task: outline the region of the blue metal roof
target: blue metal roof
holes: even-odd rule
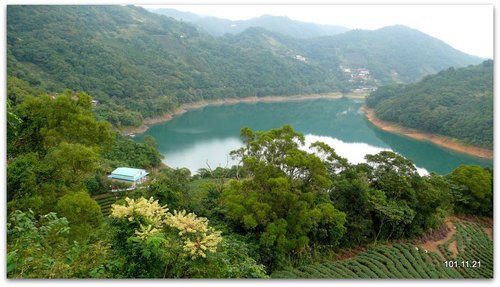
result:
[[[133,177],[139,174],[141,174],[141,172],[146,172],[146,170],[142,169],[131,168],[127,167],[118,167],[120,168],[116,168],[112,173],[112,174],[119,175],[129,176]]]
[[[125,167],[121,167],[114,170],[109,177],[116,179],[124,180],[129,181],[136,181],[148,175],[148,171],[147,173],[146,170],[142,169],[138,169]]]

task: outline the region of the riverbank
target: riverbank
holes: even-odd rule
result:
[[[422,141],[427,141],[437,145],[451,150],[480,158],[493,159],[493,150],[486,149],[464,144],[463,144],[452,138],[434,134],[427,133],[413,129],[405,128],[393,123],[384,121],[376,117],[374,110],[363,106],[363,111],[370,122],[379,128],[385,131],[398,134]]]
[[[335,100],[343,97],[360,99],[361,98],[351,94],[343,95],[340,93],[328,93],[326,94],[313,94],[303,95],[281,96],[250,97],[238,98],[230,98],[211,100],[206,100],[190,103],[183,104],[174,110],[163,115],[144,119],[143,124],[138,127],[128,127],[121,130],[122,135],[128,136],[143,133],[147,131],[151,125],[170,121],[175,117],[183,114],[188,111],[199,109],[209,106],[214,106],[229,105],[243,103],[255,103],[262,102],[267,103],[301,101],[323,99],[330,99]]]

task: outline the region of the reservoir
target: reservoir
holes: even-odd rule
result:
[[[191,110],[169,121],[152,126],[144,133],[134,138],[139,141],[148,134],[156,139],[160,151],[164,156],[164,163],[173,168],[186,167],[194,173],[200,168],[207,168],[207,164],[214,170],[217,166],[228,167],[236,163],[230,158],[229,152],[243,146],[238,133],[242,127],[248,127],[254,130],[267,130],[289,124],[297,131],[305,135],[307,145],[316,141],[322,141],[333,147],[338,154],[353,163],[363,162],[365,154],[374,154],[384,150],[392,150],[411,160],[418,168],[421,174],[435,172],[442,175],[448,173],[461,164],[476,165],[492,167],[494,161],[474,157],[448,150],[435,145],[382,131],[369,122],[361,110],[364,101],[349,99],[318,99],[320,100],[266,103],[247,103],[218,106],[208,106],[201,109]]]

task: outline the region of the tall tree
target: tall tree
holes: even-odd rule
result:
[[[488,170],[479,166],[471,166],[461,165],[454,170],[447,176],[454,184],[455,206],[455,210],[460,213],[481,215],[486,216],[492,216],[493,210],[493,180],[492,173]]]
[[[332,204],[328,196],[327,192],[331,185],[328,173],[328,164],[314,154],[304,151],[304,138],[302,134],[295,132],[289,125],[265,132],[254,132],[247,128],[242,129],[240,133],[246,145],[236,152],[239,156],[249,175],[248,179],[231,182],[229,187],[223,193],[222,202],[227,218],[234,223],[237,228],[253,234],[258,238],[263,260],[273,268],[286,263],[285,257],[296,257],[308,252],[311,247],[326,245],[336,245],[345,232],[345,214],[337,210]],[[321,149],[321,145],[315,144],[316,148]]]

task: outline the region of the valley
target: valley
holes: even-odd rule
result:
[[[301,11],[316,9],[314,22],[263,13],[253,17],[225,19],[166,8],[154,9],[138,5],[11,5],[6,6],[6,151],[5,160],[6,204],[6,279],[254,279],[283,278],[300,279],[488,279],[493,277],[493,253],[494,169],[493,146],[494,61],[463,52],[443,40],[421,31],[407,20],[419,14],[420,5],[404,13],[405,5],[369,6],[300,6]],[[474,43],[470,38],[489,31],[485,25],[468,34],[487,14],[467,23],[467,29],[452,21],[459,8],[450,4],[432,28],[448,28],[448,35],[460,34],[462,43]],[[353,28],[331,16],[345,8],[354,9],[344,15],[354,20],[388,20],[387,25]],[[433,24],[428,14],[441,8],[432,4],[419,18]],[[467,17],[479,8],[488,9],[489,5],[467,5]],[[225,6],[237,12],[252,12],[237,6]],[[328,23],[315,23],[327,11]]]

